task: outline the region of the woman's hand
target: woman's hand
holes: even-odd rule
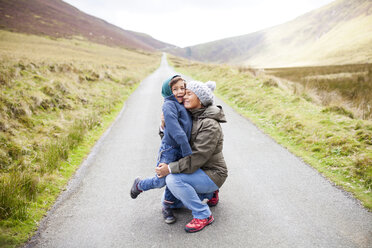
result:
[[[161,178],[167,176],[169,174],[170,174],[168,166],[168,164],[162,163],[160,163],[155,169],[156,175],[157,173],[158,178]]]

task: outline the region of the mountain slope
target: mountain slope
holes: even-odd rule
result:
[[[172,53],[189,58],[207,62],[234,63],[263,67],[312,65],[372,62],[372,0],[338,0],[319,9],[310,12],[284,24],[246,35],[224,39],[181,49],[172,49]]]
[[[14,31],[42,35],[46,35],[54,37],[82,37],[91,41],[109,45],[121,46],[135,49],[150,50],[162,49],[175,46],[159,41],[146,34],[125,30],[111,24],[101,19],[89,15],[82,12],[76,8],[60,0],[0,0],[0,29],[12,30]]]

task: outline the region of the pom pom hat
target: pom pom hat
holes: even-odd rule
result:
[[[213,104],[214,100],[214,96],[213,92],[217,84],[213,81],[209,81],[205,83],[204,83],[197,81],[191,81],[186,83],[186,89],[190,90],[191,91],[197,96],[204,107],[208,107],[208,106]]]

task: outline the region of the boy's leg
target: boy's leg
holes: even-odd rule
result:
[[[168,188],[169,187],[166,187],[164,193],[164,197],[162,198],[164,198],[163,202],[170,205],[175,204],[178,200],[171,192]]]
[[[142,180],[139,179],[141,178],[136,178],[134,181],[130,191],[130,195],[133,199],[137,198],[138,195],[144,191],[145,191],[156,188],[161,188],[165,186],[165,178],[158,178],[156,174],[154,177],[147,178]],[[163,143],[159,149],[157,163],[156,167],[157,166],[162,162],[168,163],[174,161],[177,155],[177,150],[170,146]],[[171,196],[168,197],[171,199]]]
[[[165,223],[170,224],[176,222],[176,218],[173,213],[173,209],[182,207],[182,202],[175,198],[169,190],[169,189],[166,188],[162,197],[161,204],[162,202],[162,212]],[[172,200],[172,202],[166,200],[166,197],[173,199],[173,198],[176,200]]]
[[[139,179],[141,178],[136,178],[134,181],[130,191],[130,195],[132,199],[136,199],[140,193],[141,193],[150,189],[159,188],[160,188],[165,186],[165,178],[159,178],[156,176],[154,177],[141,180]]]
[[[176,161],[182,158],[181,148],[175,148],[166,152],[164,157],[163,158],[165,163],[168,164],[172,162]],[[179,206],[183,206],[182,202],[175,197],[169,189],[167,186],[164,193],[164,196],[162,201],[164,204],[176,206],[179,205]],[[179,207],[171,207],[174,208],[181,208]]]
[[[138,184],[138,189],[144,191],[145,191],[156,188],[161,188],[165,186],[165,178],[159,178],[155,175],[154,177],[148,178],[141,180]]]

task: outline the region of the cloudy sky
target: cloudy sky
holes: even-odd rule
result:
[[[157,39],[177,46],[184,47],[229,37],[247,34],[253,32],[289,21],[303,14],[332,2],[334,0],[137,0],[63,0],[89,14],[103,19],[124,29],[145,33]]]

